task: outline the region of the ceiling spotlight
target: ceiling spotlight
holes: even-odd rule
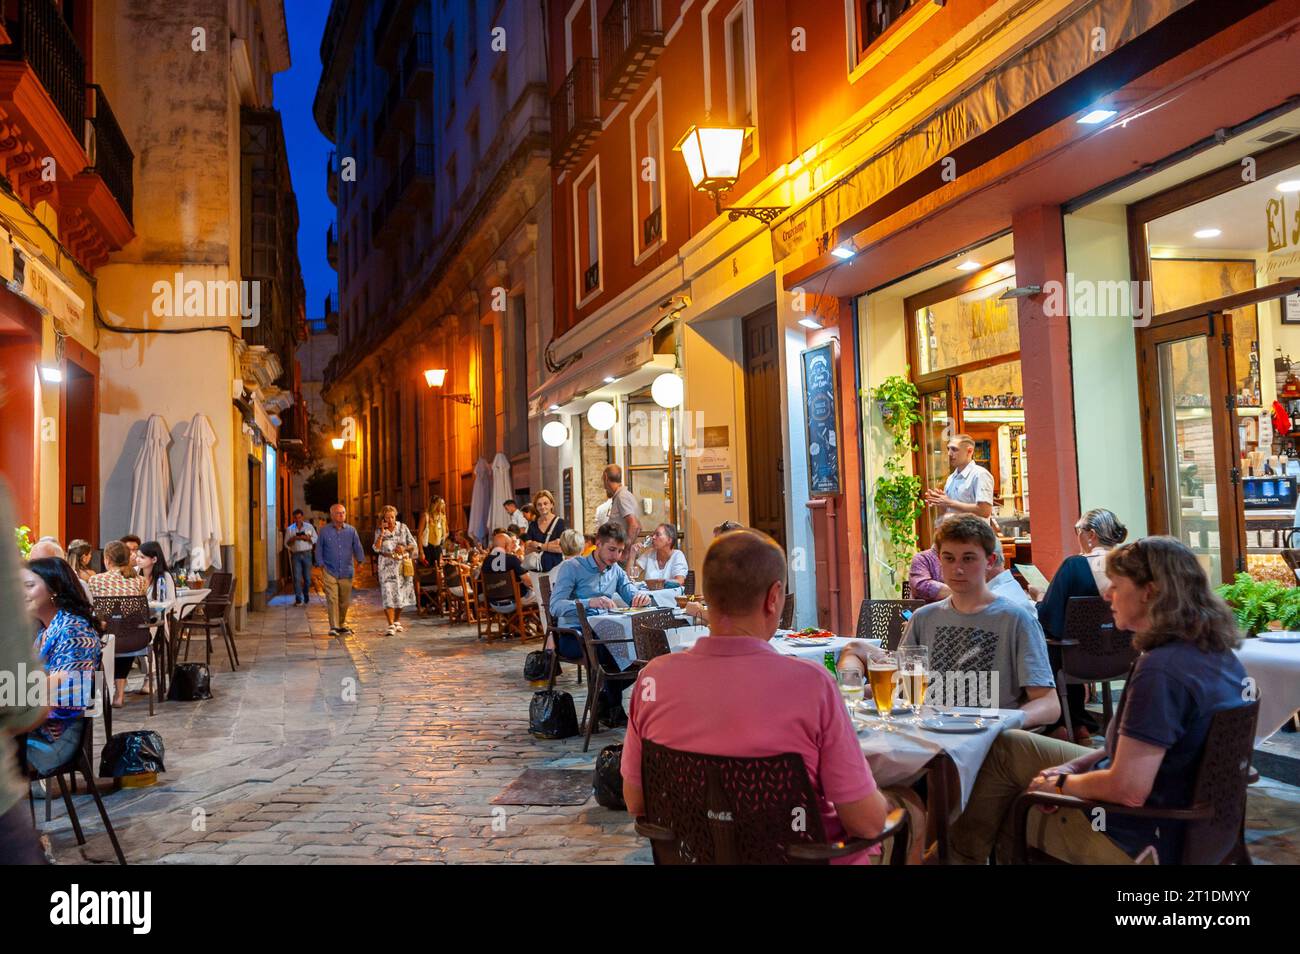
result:
[[[57,384],[63,382],[63,373],[61,369],[55,366],[43,365],[40,368],[41,377],[46,383]]]
[[[817,330],[824,328],[824,325],[814,317],[805,317],[798,320],[798,324],[808,329]]]
[[[977,270],[982,267],[980,262],[972,260],[967,260],[955,266],[957,269],[963,271],[972,271]]]
[[[1096,125],[1104,122],[1117,115],[1117,111],[1112,109],[1097,108],[1090,111],[1076,121],[1079,124]]]
[[[853,258],[856,253],[852,245],[840,246],[832,249],[831,254],[836,257],[842,260],[848,260]]]
[[[617,379],[612,376],[606,376],[603,380],[605,384],[611,384],[615,383]]]
[[[1209,239],[1218,237],[1222,234],[1221,229],[1215,228],[1207,228],[1194,231],[1194,237],[1200,239]]]
[[[1300,192],[1300,179],[1295,180],[1287,180],[1280,183],[1276,186],[1277,191],[1287,193]]]

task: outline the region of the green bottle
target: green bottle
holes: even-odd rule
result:
[[[826,669],[830,672],[833,677],[838,678],[838,674],[835,659],[835,655],[831,650],[824,653],[823,663]]]

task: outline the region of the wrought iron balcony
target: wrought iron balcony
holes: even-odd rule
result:
[[[335,223],[331,223],[327,228],[326,239],[326,243],[327,259],[330,265],[337,270],[338,266],[338,244],[337,227]]]
[[[579,58],[553,97],[551,106],[552,164],[562,168],[568,168],[575,164],[601,130],[601,119],[598,62],[594,57]]]
[[[326,171],[326,184],[328,196],[331,202],[337,204],[338,198],[338,189],[339,167],[337,153],[332,149],[327,156]]]
[[[337,321],[338,315],[338,295],[336,291],[331,291],[325,294],[323,314],[326,322]]]
[[[402,59],[401,76],[404,93],[408,98],[417,100],[429,95],[432,88],[434,63],[432,34],[425,32],[417,32],[411,38],[405,49]]]
[[[607,99],[622,101],[630,99],[637,87],[664,49],[664,34],[658,0],[615,0],[601,23],[601,78],[603,94]]]
[[[85,123],[85,62],[74,36],[56,5],[50,0],[17,0],[17,21],[6,21],[6,27],[14,42],[0,50],[0,59],[26,62],[32,69],[78,141],[82,139]]]
[[[102,178],[129,222],[133,220],[133,153],[100,85],[92,84],[88,87],[92,90],[90,123],[93,134],[87,151],[90,162],[89,169]]]

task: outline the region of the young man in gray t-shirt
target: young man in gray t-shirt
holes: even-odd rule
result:
[[[948,598],[915,610],[899,647],[922,646],[929,648],[930,687],[926,697],[941,705],[993,706],[1023,710],[1026,728],[1054,723],[1061,711],[1042,629],[1030,611],[990,592],[986,580],[998,542],[989,525],[979,517],[967,516],[947,519],[935,533],[943,580],[952,592]],[[846,646],[840,665],[865,667],[870,648],[856,641]]]

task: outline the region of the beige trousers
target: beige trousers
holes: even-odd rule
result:
[[[352,589],[353,578],[336,578],[327,571],[322,570],[322,576],[330,628],[338,629],[346,627]]]
[[[1065,763],[1093,751],[1087,747],[1019,730],[1012,730],[1002,733],[994,743],[980,771],[967,806],[950,831],[949,844],[952,861],[957,864],[986,864],[995,845],[1000,863],[1009,863],[1013,855],[1014,821],[1009,814],[1014,802],[1040,771]],[[1091,816],[1078,810],[1062,810],[1047,814],[1035,808],[1030,813],[1027,830],[1028,844],[1071,864],[1133,864],[1133,859],[1101,831],[1094,830]]]

